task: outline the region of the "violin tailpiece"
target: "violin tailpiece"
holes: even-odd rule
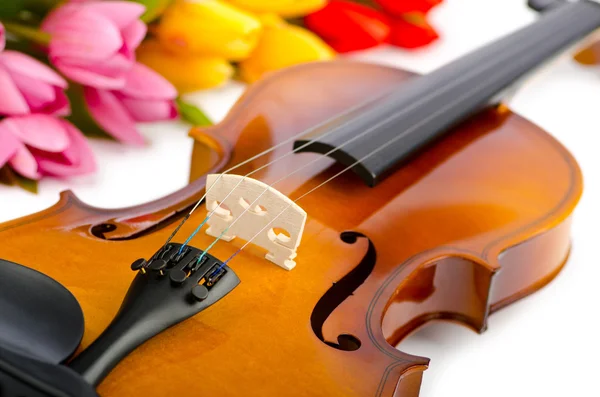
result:
[[[130,267],[137,273],[124,299],[119,311],[111,323],[101,336],[71,362],[70,367],[82,375],[87,382],[97,386],[111,370],[128,354],[141,344],[170,327],[193,316],[214,304],[234,289],[240,281],[236,274],[221,261],[211,255],[191,246],[187,246],[180,252],[181,244],[171,243],[160,249],[149,261],[138,259]]]
[[[209,227],[205,233],[226,241],[239,237],[267,250],[266,259],[287,270],[293,269],[296,264],[295,260],[296,252],[301,240],[307,217],[307,213],[289,198],[272,187],[257,180],[237,175],[225,174],[221,175],[211,174],[207,177],[208,190],[206,197],[206,205],[209,212],[215,210],[213,215],[206,221]]]

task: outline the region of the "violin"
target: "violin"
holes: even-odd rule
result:
[[[58,203],[44,211],[0,225],[0,268],[20,275],[28,268],[61,284],[77,299],[84,316],[77,315],[72,299],[53,283],[58,298],[28,306],[45,305],[64,321],[61,348],[37,357],[33,349],[11,347],[9,338],[0,339],[0,390],[10,397],[25,389],[30,396],[240,396],[417,396],[429,360],[394,348],[409,334],[432,320],[453,320],[482,333],[490,315],[541,288],[555,278],[568,259],[571,216],[582,193],[582,177],[576,161],[564,147],[543,130],[503,105],[502,96],[530,73],[600,27],[600,4],[586,0],[575,2],[530,2],[543,12],[535,23],[422,77],[399,69],[345,61],[308,64],[277,72],[249,88],[222,122],[209,128],[192,128],[194,146],[190,184],[177,192],[147,204],[121,209],[101,209],[83,203],[70,191],[63,192]],[[21,300],[13,293],[11,304]]]

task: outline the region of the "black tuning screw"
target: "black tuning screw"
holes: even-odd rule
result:
[[[184,270],[175,269],[170,271],[169,276],[172,283],[178,285],[182,284],[186,279],[187,278],[187,274]]]
[[[167,266],[167,262],[164,260],[160,259],[156,259],[149,263],[148,269],[159,272],[162,276],[164,274],[163,271]]]
[[[197,285],[195,286],[194,286],[191,292],[194,299],[198,301],[202,301],[206,299],[208,296],[209,292],[207,288],[203,285]]]
[[[131,270],[135,271],[142,270],[144,269],[147,263],[147,262],[145,259],[141,258],[139,259],[138,259],[131,264]]]

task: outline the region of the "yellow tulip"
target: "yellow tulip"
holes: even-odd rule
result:
[[[259,20],[231,5],[215,0],[206,0],[199,2],[194,2],[187,0],[178,0],[164,13],[155,32],[163,46],[174,52],[190,54],[191,53],[217,56],[232,60],[240,60],[246,58],[255,47],[260,37],[261,27]]]
[[[249,57],[240,63],[240,75],[246,82],[253,82],[261,78],[265,73],[297,64],[314,61],[329,60],[335,56],[335,52],[317,36],[311,32],[298,26],[288,24],[274,15],[263,16],[263,33],[256,48]]]
[[[257,13],[274,13],[287,18],[301,16],[318,10],[326,6],[327,0],[227,0],[232,4],[246,10]]]
[[[165,49],[161,44],[154,40],[145,41],[138,49],[137,54],[137,60],[153,69],[168,80],[177,88],[180,93],[190,92],[202,89],[210,88],[221,85],[230,79],[234,73],[233,67],[223,58],[212,56],[201,56],[190,54],[175,54]]]

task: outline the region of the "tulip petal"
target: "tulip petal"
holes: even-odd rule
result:
[[[431,43],[438,39],[439,35],[432,26],[428,23],[424,14],[412,13],[410,18],[398,18],[392,22],[392,33],[388,41],[391,44],[399,47],[412,49],[422,47]]]
[[[0,51],[4,50],[5,46],[5,29],[1,22],[0,24]]]
[[[20,141],[12,134],[9,131],[5,126],[4,123],[0,123],[0,168],[2,168],[7,162],[16,152],[22,145]]]
[[[31,112],[59,116],[66,116],[70,114],[70,104],[62,88],[48,84],[44,82],[23,74],[11,73],[14,82],[27,102]]]
[[[401,16],[408,13],[427,13],[434,7],[442,2],[442,0],[404,0],[400,1],[396,0],[375,0],[377,4],[383,8],[385,12],[389,13],[396,16]]]
[[[85,5],[85,10],[97,13],[108,19],[121,30],[126,28],[140,17],[145,11],[145,6],[141,5],[142,4],[126,1],[96,1]]]
[[[108,58],[120,49],[123,45],[121,34],[117,27],[109,20],[105,16],[90,12],[79,11],[71,18],[62,20],[54,29],[50,43],[49,50],[51,57],[66,57],[81,58],[91,60],[102,60]]]
[[[117,89],[122,87],[125,83],[125,79],[124,75],[112,76],[107,76],[88,69],[89,68],[66,64],[59,60],[55,60],[54,64],[63,74],[74,81],[94,87],[110,89]]]
[[[68,3],[54,9],[49,13],[47,15],[42,22],[40,29],[45,32],[52,34],[55,32],[62,23],[62,21],[68,19],[75,18],[77,13],[80,11],[80,7],[72,3],[70,4]]]
[[[137,145],[144,145],[144,140],[137,130],[135,124],[134,120],[122,104],[114,94],[108,91],[100,90],[89,87],[84,87],[84,98],[90,113],[99,125],[114,137],[126,143]]]
[[[30,179],[37,180],[41,178],[41,175],[39,171],[37,162],[36,160],[27,148],[24,145],[20,147],[9,161],[9,165],[18,173],[23,176]]]
[[[42,113],[54,116],[61,117],[69,116],[71,113],[71,109],[69,100],[65,93],[61,90],[57,88],[55,93],[56,97],[55,101],[54,101],[41,110]]]
[[[128,49],[133,50],[137,48],[140,44],[146,35],[147,29],[146,25],[140,21],[135,21],[121,31],[122,35],[125,45]]]
[[[51,68],[36,60],[22,53],[15,51],[4,51],[0,56],[1,61],[7,69],[14,75],[21,75],[65,89],[68,85],[67,81],[64,79]]]
[[[26,100],[30,108],[33,112],[37,112],[37,111],[56,99],[56,94],[55,87],[28,77],[20,75],[13,75],[13,80]]]
[[[34,154],[40,169],[44,174],[60,177],[88,174],[96,170],[96,164],[93,153],[82,133],[70,123],[63,120],[59,120],[70,139],[70,144],[68,148],[60,154],[50,155],[46,153]]]
[[[49,152],[61,152],[67,149],[69,145],[69,138],[64,128],[56,118],[47,115],[35,114],[26,116],[9,118],[4,121],[5,126],[18,138],[24,143],[32,147]]]
[[[155,31],[157,38],[165,48],[172,52],[187,55],[195,54],[200,55],[218,56],[233,61],[237,61],[247,58],[253,50],[261,36],[262,25],[259,19],[225,1],[209,0],[207,1],[175,1],[165,12],[161,17],[161,21]]]
[[[135,63],[129,73],[127,74],[125,86],[120,91],[125,95],[142,99],[173,99],[177,97],[177,91],[165,78],[146,66],[139,63]]]
[[[30,111],[28,104],[10,75],[3,67],[0,59],[0,114],[9,115],[21,115],[28,114]]]
[[[121,101],[131,116],[138,122],[149,122],[173,119],[177,116],[177,111],[173,100],[143,100],[127,98],[121,98]]]
[[[304,20],[306,27],[320,36],[338,52],[346,52],[368,48],[381,44],[390,36],[390,22],[388,16],[370,7],[344,0],[331,0],[324,8],[305,17]]]
[[[126,75],[131,69],[134,63],[135,54],[131,51],[129,51],[124,47],[121,51],[115,54],[110,58],[105,61],[86,66],[87,69],[95,73],[110,77],[126,77]]]
[[[196,55],[185,56],[174,54],[164,49],[158,41],[154,40],[146,40],[140,47],[137,52],[137,56],[140,62],[144,64],[160,74],[173,84],[181,92],[190,92],[213,87],[221,85],[234,75],[234,68],[229,62],[222,58],[211,56],[194,56]]]

